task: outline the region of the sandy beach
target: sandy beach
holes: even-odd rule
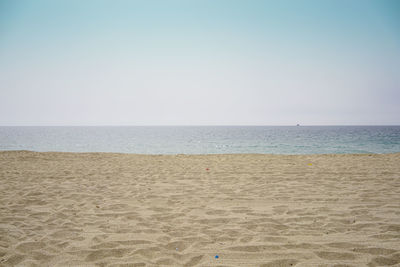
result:
[[[0,266],[237,266],[387,266],[400,264],[400,154],[365,155],[302,155],[296,156],[243,154],[231,155],[145,155],[98,153],[41,153],[25,151],[0,152]]]

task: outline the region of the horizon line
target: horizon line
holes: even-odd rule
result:
[[[400,126],[400,124],[303,124],[244,124],[203,124],[183,125],[179,124],[173,125],[174,124],[169,125],[163,124],[148,124],[139,125],[127,124],[115,125],[109,124],[87,125],[82,124],[76,125],[65,124],[61,125],[54,125],[38,124],[36,125],[0,125],[0,127],[303,127],[330,126]]]

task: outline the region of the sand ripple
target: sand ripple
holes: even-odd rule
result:
[[[256,266],[400,266],[400,154],[376,155],[324,155],[302,156],[242,155],[153,156],[94,153],[40,153],[21,151],[17,152],[0,152],[0,266]]]

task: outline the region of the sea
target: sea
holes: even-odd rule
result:
[[[0,150],[60,151],[65,152],[107,152],[149,154],[224,154],[247,153],[270,154],[322,154],[335,153],[339,154],[356,153],[393,153],[400,152],[400,126],[17,126],[0,126]]]

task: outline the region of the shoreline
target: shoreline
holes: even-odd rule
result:
[[[112,152],[96,151],[86,152],[64,151],[45,151],[23,150],[0,150],[0,153],[44,153],[42,154],[49,153],[53,153],[76,154],[107,154],[124,155],[147,156],[210,156],[239,155],[254,155],[277,156],[318,156],[341,155],[347,155],[351,156],[366,155],[395,155],[400,154],[400,152],[382,153],[324,153],[302,154],[284,154],[262,153],[221,153],[199,154],[187,154],[183,153],[171,154],[142,154],[138,153],[118,152]]]

